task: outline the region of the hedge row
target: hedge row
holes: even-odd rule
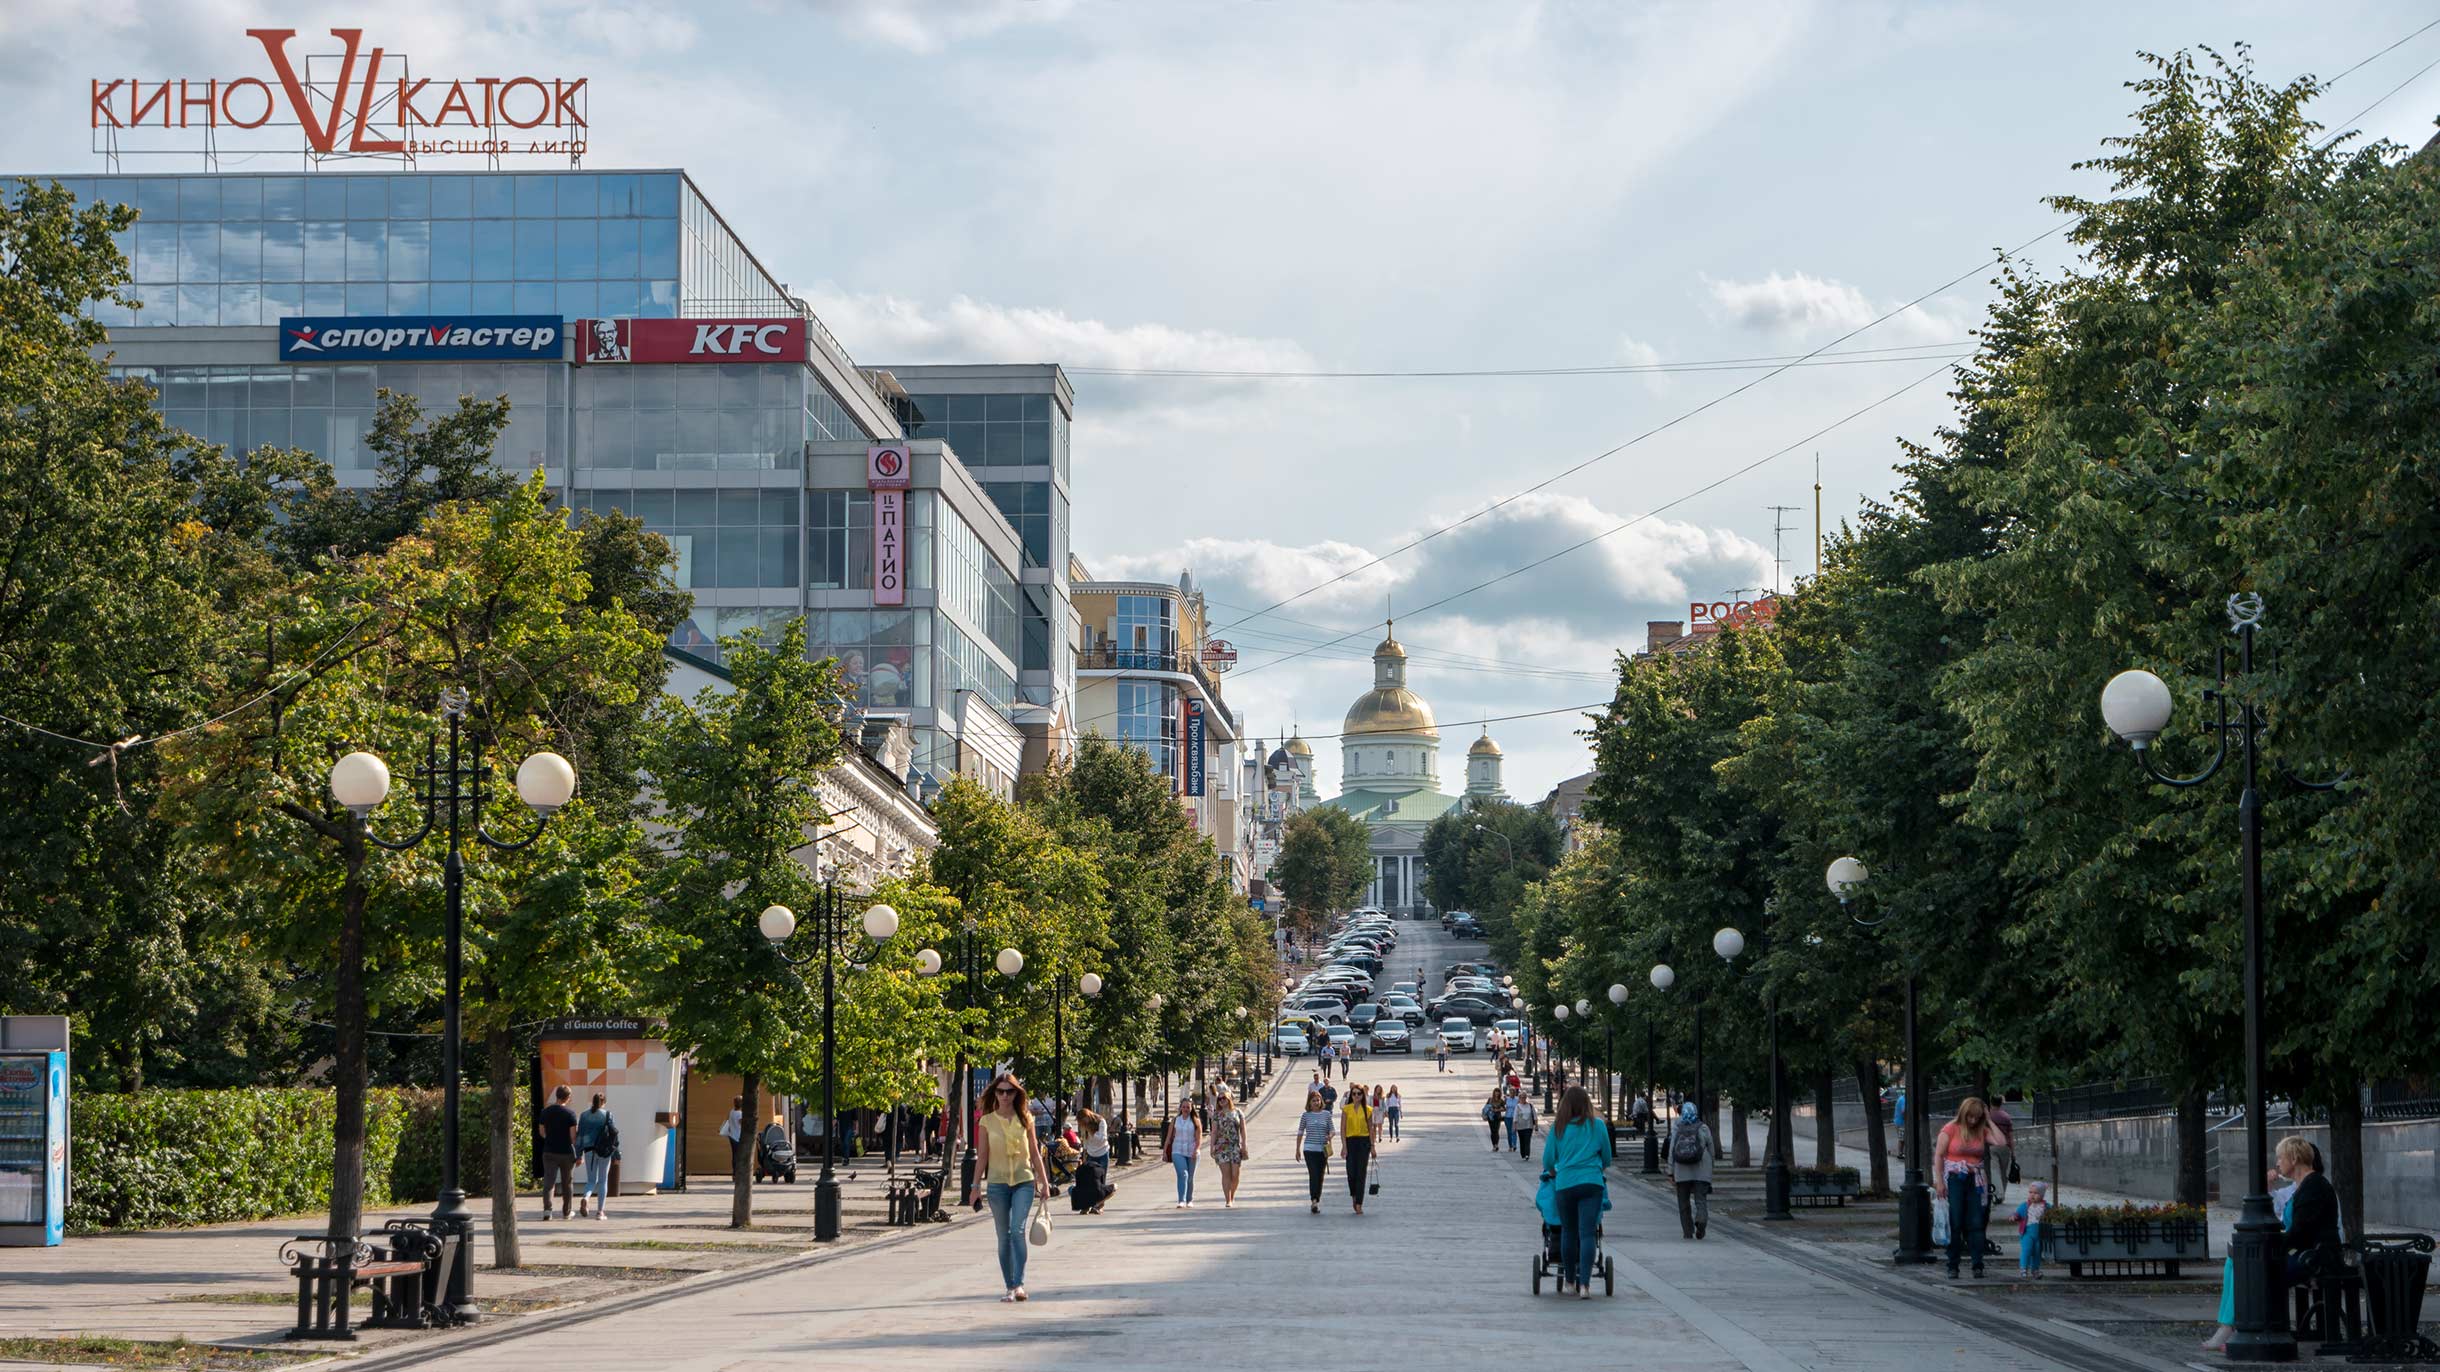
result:
[[[148,1091],[137,1095],[85,1095],[72,1099],[71,1198],[66,1221],[73,1231],[166,1228],[328,1212],[330,1202],[335,1095],[329,1088],[256,1088],[252,1089]],[[367,1096],[366,1209],[436,1199],[440,1177],[442,1092],[383,1088]],[[474,1194],[486,1190],[489,1173],[489,1127],[485,1096],[474,1091],[461,1098],[461,1182]],[[530,1109],[522,1091],[515,1098],[512,1140],[530,1139]],[[518,1186],[532,1185],[529,1150],[518,1146],[514,1162]]]

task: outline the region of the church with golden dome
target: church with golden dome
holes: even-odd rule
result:
[[[1424,830],[1434,820],[1471,800],[1503,798],[1500,749],[1486,731],[1469,748],[1464,794],[1443,793],[1439,773],[1439,731],[1432,707],[1407,684],[1408,654],[1395,638],[1393,622],[1373,654],[1374,684],[1348,708],[1342,729],[1342,794],[1329,803],[1368,823],[1376,872],[1366,903],[1394,911],[1427,912],[1421,844]]]

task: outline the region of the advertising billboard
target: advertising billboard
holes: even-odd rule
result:
[[[561,317],[544,315],[452,315],[444,316],[317,316],[280,318],[278,358],[288,362],[556,360],[561,357],[565,326]]]
[[[803,316],[744,319],[604,318],[580,320],[577,324],[576,361],[589,364],[630,363],[806,362],[808,358],[808,332]]]
[[[1181,762],[1184,795],[1201,798],[1206,792],[1206,721],[1202,702],[1190,698],[1183,703],[1184,748]]]

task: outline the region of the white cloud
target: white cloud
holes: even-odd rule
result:
[[[1308,370],[1316,365],[1307,350],[1290,340],[1241,336],[1217,330],[1185,328],[1154,322],[1114,324],[1052,308],[997,305],[959,295],[937,309],[891,295],[816,291],[810,298],[817,312],[836,333],[854,340],[859,355],[885,361],[928,362],[1059,362],[1071,368],[1255,371]]]
[[[844,0],[825,6],[839,14],[851,32],[868,41],[918,54],[935,54],[958,42],[982,38],[1021,24],[1054,22],[1064,18],[1072,7],[1068,0],[919,0]]]
[[[1736,323],[1750,328],[1787,333],[1801,333],[1826,326],[1848,330],[1869,321],[1879,314],[1859,289],[1838,281],[1819,278],[1800,272],[1785,276],[1775,271],[1765,278],[1748,281],[1705,279],[1711,297]]]
[[[1085,557],[1097,577],[1170,581],[1190,569],[1212,602],[1212,621],[1241,651],[1241,667],[1222,686],[1249,729],[1274,735],[1300,724],[1310,736],[1334,734],[1347,704],[1370,683],[1369,655],[1387,601],[1399,606],[1398,635],[1411,652],[1410,684],[1433,704],[1442,724],[1444,785],[1459,786],[1469,719],[1560,711],[1491,726],[1507,753],[1511,793],[1535,796],[1587,765],[1576,708],[1608,697],[1616,653],[1641,648],[1649,620],[1684,620],[1688,603],[1768,582],[1768,550],[1732,532],[1655,518],[1489,588],[1468,591],[1482,581],[1615,527],[1631,517],[1578,497],[1537,492],[1373,567],[1364,564],[1416,535],[1391,535],[1373,549],[1334,539],[1295,546],[1261,538],[1196,538],[1151,554]],[[1335,786],[1339,750],[1325,738],[1316,744],[1325,781]],[[1344,573],[1346,578],[1259,619],[1252,613]]]

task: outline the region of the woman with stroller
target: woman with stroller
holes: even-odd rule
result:
[[[1597,1245],[1596,1232],[1607,1200],[1606,1173],[1613,1147],[1608,1126],[1593,1113],[1588,1092],[1581,1086],[1570,1086],[1561,1099],[1546,1149],[1544,1181],[1553,1187],[1560,1225],[1559,1264],[1563,1292],[1571,1284],[1580,1299],[1590,1299],[1589,1287]]]

